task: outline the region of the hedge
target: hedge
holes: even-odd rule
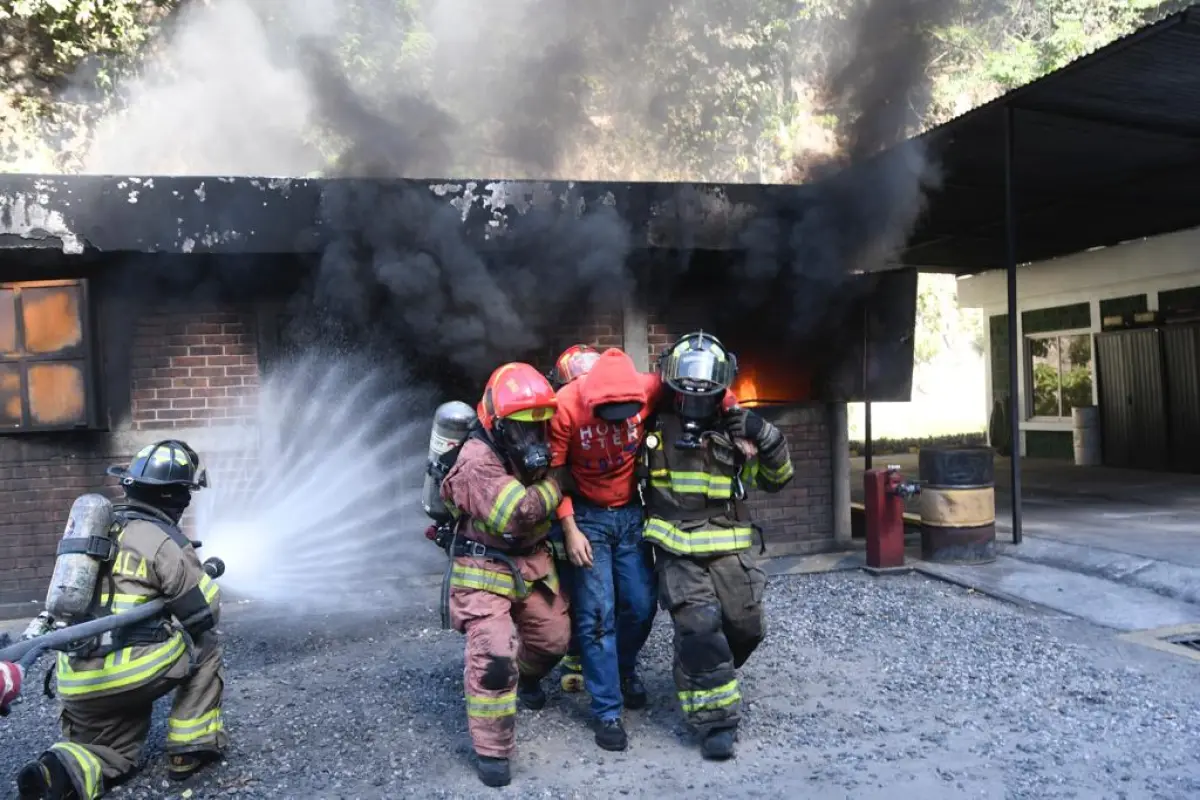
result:
[[[893,455],[918,452],[922,447],[941,446],[987,446],[987,436],[982,431],[938,436],[895,439],[872,439],[872,456]],[[852,456],[864,455],[864,444],[860,441],[850,441],[849,448]]]

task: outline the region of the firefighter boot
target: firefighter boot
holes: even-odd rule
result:
[[[482,756],[477,756],[477,762],[476,767],[478,776],[483,783],[490,787],[501,787],[506,786],[511,782],[510,761],[506,758],[498,758]]]
[[[214,754],[188,753],[170,755],[168,761],[168,777],[175,781],[183,781],[190,777],[210,762],[217,760],[218,756]]]
[[[521,676],[518,681],[517,694],[519,698],[526,707],[532,710],[541,710],[547,702],[547,697],[541,685],[540,679],[526,676]]]
[[[78,796],[64,766],[53,753],[46,753],[37,760],[26,764],[19,772],[17,778],[17,786],[20,800],[76,800]]]
[[[567,693],[577,693],[582,691],[584,686],[583,681],[581,664],[578,656],[567,655],[562,661],[562,672],[560,680],[562,690]]]
[[[734,728],[720,728],[708,731],[705,735],[701,747],[701,751],[703,758],[711,760],[725,760],[733,757],[735,737],[736,732]]]

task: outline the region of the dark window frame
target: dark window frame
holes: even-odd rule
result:
[[[1071,409],[1064,409],[1062,347],[1058,347],[1058,362],[1057,366],[1058,384],[1057,392],[1059,415],[1053,416],[1035,414],[1035,368],[1032,344],[1033,340],[1054,339],[1067,339],[1084,336],[1089,339],[1089,351],[1088,370],[1090,378],[1092,394],[1090,404],[1096,403],[1096,359],[1094,330],[1081,328],[1074,328],[1062,330],[1023,334],[1024,375],[1025,379],[1025,408],[1024,421],[1035,423],[1059,423],[1072,421]]]

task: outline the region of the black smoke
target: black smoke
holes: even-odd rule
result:
[[[440,381],[480,382],[498,363],[534,354],[555,328],[619,306],[633,284],[628,265],[633,243],[629,222],[602,206],[578,217],[579,197],[561,197],[522,214],[471,203],[465,212],[420,186],[385,180],[397,176],[454,178],[455,148],[479,141],[478,126],[492,124],[486,139],[498,161],[540,174],[563,170],[568,145],[588,135],[586,74],[627,70],[641,48],[653,46],[666,13],[626,11],[635,27],[611,26],[611,19],[560,0],[521,3],[524,13],[505,20],[503,3],[482,11],[486,26],[525,25],[530,32],[520,53],[466,60],[478,70],[480,114],[463,121],[429,94],[406,86],[378,87],[367,97],[350,86],[332,59],[315,47],[301,60],[326,124],[349,144],[336,165],[336,176],[381,180],[332,181],[325,192],[321,222],[334,235],[305,297],[303,324],[321,330],[323,339],[401,353]],[[858,3],[854,26],[826,88],[827,109],[842,121],[836,156],[808,167],[809,183],[802,191],[773,195],[740,236],[741,253],[718,289],[725,318],[767,320],[792,340],[801,340],[854,302],[844,285],[852,270],[878,267],[901,246],[922,210],[924,193],[936,182],[936,171],[918,144],[904,141],[927,98],[932,26],[943,19],[952,0],[876,0]],[[650,312],[671,312],[672,291],[652,295]],[[689,263],[687,253],[675,254],[671,271],[681,283],[697,281],[676,265]],[[443,80],[461,86],[462,76],[449,75]]]
[[[928,70],[936,25],[945,20],[954,0],[872,0],[858,3],[855,26],[844,47],[843,59],[826,84],[826,108],[841,121],[838,150],[832,158],[804,165],[809,179],[803,190],[777,203],[771,212],[759,215],[745,230],[741,239],[746,255],[732,270],[740,306],[756,308],[792,341],[804,341],[820,329],[829,330],[862,299],[858,292],[846,290],[851,272],[878,270],[898,253],[923,210],[927,192],[940,180],[936,165],[922,143],[908,139],[929,99]]]

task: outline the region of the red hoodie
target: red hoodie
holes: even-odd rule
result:
[[[550,426],[551,467],[567,464],[579,495],[591,503],[601,506],[620,506],[634,501],[637,494],[635,472],[636,457],[645,435],[644,423],[650,411],[662,398],[664,386],[658,373],[639,373],[631,358],[620,349],[612,348],[605,351],[586,375],[569,383],[557,392],[557,410]],[[598,419],[593,410],[598,404],[638,402],[642,407],[638,414],[623,422],[613,423]],[[570,496],[565,496],[558,507],[557,515],[560,520],[575,514]],[[736,397],[728,391],[723,404],[726,409],[736,404]]]

